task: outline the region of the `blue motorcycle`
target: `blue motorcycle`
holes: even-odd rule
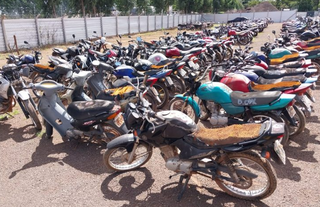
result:
[[[294,110],[292,111],[293,100],[296,95],[288,94],[283,94],[282,92],[278,91],[253,92],[245,93],[237,91],[232,91],[229,87],[222,83],[218,82],[213,82],[201,83],[201,80],[205,77],[206,73],[201,77],[199,79],[196,74],[192,73],[186,79],[186,84],[190,85],[190,89],[186,93],[177,95],[171,101],[169,104],[169,110],[178,110],[185,113],[189,116],[197,123],[201,115],[211,115],[210,122],[213,126],[218,127],[235,124],[240,124],[250,122],[263,122],[270,118],[277,122],[284,122],[286,118],[291,125],[296,125],[294,118]],[[286,125],[285,134],[281,141],[283,145],[289,140],[289,129]],[[194,96],[198,97],[196,100]]]

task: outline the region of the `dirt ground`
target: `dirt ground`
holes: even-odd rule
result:
[[[257,206],[261,207],[274,206],[290,207],[295,206],[320,206],[319,188],[320,172],[320,123],[318,117],[320,110],[319,104],[314,104],[315,111],[309,119],[305,131],[292,139],[289,145],[285,147],[288,159],[285,167],[273,163],[278,177],[278,186],[273,195],[261,201],[250,202],[234,198],[227,195],[212,181],[198,176],[190,181],[189,187],[180,202],[176,201],[178,193],[177,183],[179,179],[178,176],[168,179],[174,173],[166,169],[158,150],[155,150],[152,159],[142,168],[131,172],[111,174],[106,173],[102,160],[102,154],[105,148],[92,144],[88,145],[84,144],[75,149],[67,143],[63,143],[59,135],[55,131],[53,139],[42,138],[43,132],[36,132],[33,128],[30,120],[26,120],[21,111],[16,109],[14,117],[4,121],[0,121],[0,147],[1,151],[0,180],[0,206],[4,207],[21,206],[136,206],[181,206],[185,207],[206,206]],[[254,45],[257,50],[267,39],[268,34],[274,29],[279,30],[280,24],[272,24],[254,40]],[[316,99],[320,101],[319,86],[317,86],[317,90],[314,94]],[[203,184],[203,188],[197,188],[198,184]]]

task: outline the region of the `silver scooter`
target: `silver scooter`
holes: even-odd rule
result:
[[[45,121],[46,129],[46,135],[49,139],[52,135],[53,128],[57,130],[62,137],[64,141],[75,139],[76,140],[82,140],[101,143],[110,141],[116,137],[127,133],[128,131],[124,123],[124,120],[121,111],[121,107],[117,105],[112,101],[99,100],[87,101],[82,101],[72,102],[66,109],[57,94],[58,91],[69,89],[69,91],[73,89],[51,80],[45,80],[39,83],[29,85],[28,88],[43,91],[43,95],[39,98],[38,108],[39,112]]]

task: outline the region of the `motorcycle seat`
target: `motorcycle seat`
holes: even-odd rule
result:
[[[268,91],[273,90],[280,91],[284,90],[293,89],[299,87],[301,84],[301,82],[297,81],[281,81],[283,82],[279,82],[271,84],[257,84],[253,82],[251,82],[251,84],[249,86],[252,92],[253,91]]]
[[[69,64],[69,62],[61,58],[53,56],[50,56],[49,59],[53,62],[55,62],[55,65],[64,64]]]
[[[96,51],[94,51],[92,50],[93,53],[100,57],[104,57],[108,55],[108,53],[104,53]]]
[[[97,117],[101,115],[106,114],[115,106],[114,102],[110,101],[100,100],[94,100],[92,101],[81,101],[73,102],[69,105],[67,109],[67,113],[73,118],[77,120],[87,119],[91,117]]]
[[[54,48],[53,51],[57,53],[63,54],[66,53],[66,50],[59,48]]]
[[[183,51],[180,50],[180,54],[182,55],[186,55],[192,53],[196,53],[202,50],[202,48],[194,48],[189,50]]]
[[[201,127],[198,131],[193,134],[193,136],[198,138],[199,139],[203,142],[211,146],[224,145],[232,144],[256,138],[260,136],[262,131],[261,129],[263,124],[253,124],[249,124],[233,125],[222,128],[212,128],[214,129]]]
[[[280,91],[270,91],[256,92],[252,92],[246,93],[238,91],[233,91],[230,95],[231,100],[233,105],[236,106],[248,106],[265,105],[269,104],[273,101],[277,100],[281,95],[283,93]]]
[[[155,75],[160,71],[158,70],[152,70],[143,72],[141,71],[137,71],[134,73],[132,74],[135,75],[137,77],[144,77],[145,73],[146,74],[149,76],[147,77]]]
[[[34,68],[37,72],[42,73],[48,73],[53,71],[56,69],[53,67],[51,67],[47,65],[38,64],[34,64]]]
[[[300,61],[294,61],[285,63],[282,64],[283,68],[299,68],[303,67],[304,63]]]

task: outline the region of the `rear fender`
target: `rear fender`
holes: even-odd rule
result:
[[[184,96],[181,94],[179,94],[174,97],[179,98],[185,101],[187,100],[188,104],[195,110],[197,116],[200,117],[200,108],[196,101],[190,97]]]

